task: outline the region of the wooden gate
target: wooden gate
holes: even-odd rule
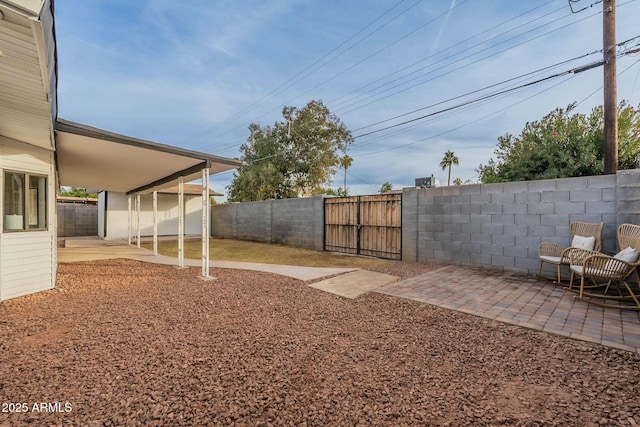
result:
[[[389,259],[401,260],[401,237],[402,233],[401,208],[402,194],[356,196],[324,199],[325,229],[324,250],[363,255]]]

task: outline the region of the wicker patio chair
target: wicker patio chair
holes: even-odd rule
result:
[[[630,224],[623,224],[618,227],[617,236],[618,242],[618,246],[619,250],[626,249],[624,248],[631,247],[640,250],[640,225]]]
[[[601,253],[576,249],[572,250],[570,254],[570,264],[571,276],[569,285],[567,289],[577,293],[576,298],[591,304],[612,308],[640,310],[640,277],[638,270],[640,263],[639,253],[640,249],[640,226],[631,224],[623,224],[618,229],[618,243],[621,250],[616,256],[609,256]],[[575,275],[580,275],[580,286],[577,290],[573,286]],[[636,285],[629,284],[632,279],[636,280]],[[608,303],[609,300],[614,300],[618,303]],[[602,291],[595,293],[590,292],[599,289]]]
[[[570,253],[573,246],[566,247],[555,243],[547,242],[541,242],[538,247],[538,254],[540,261],[538,276],[543,278],[542,273],[543,263],[548,263],[556,266],[557,270],[555,283],[561,283],[561,266],[570,266]],[[576,236],[587,237],[585,238],[594,237],[593,247],[589,248],[582,248],[596,251],[600,251],[602,246],[602,232],[604,223],[591,223],[575,221],[570,224],[571,243],[575,241]],[[552,280],[552,278],[546,277],[547,279]]]

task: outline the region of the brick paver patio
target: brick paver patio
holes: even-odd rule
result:
[[[441,307],[572,338],[597,343],[616,348],[640,353],[640,315],[638,311],[603,308],[574,299],[574,294],[547,280],[515,273],[489,271],[453,266],[447,266],[423,275],[391,284],[375,291],[383,294],[415,300]]]

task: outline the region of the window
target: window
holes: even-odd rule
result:
[[[4,222],[4,231],[37,230],[42,230],[47,229],[47,178],[43,176],[14,172],[5,172],[4,177],[4,204],[3,208]]]
[[[37,176],[29,175],[29,197],[27,201],[28,211],[29,212],[28,219],[29,219],[28,226],[29,229],[46,229],[47,227],[46,221],[47,217],[46,213],[47,211],[46,194],[47,186],[46,184],[47,178],[43,176]]]

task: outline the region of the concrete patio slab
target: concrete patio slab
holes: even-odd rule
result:
[[[320,282],[314,283],[308,286],[321,290],[348,298],[353,299],[370,291],[387,285],[396,281],[398,277],[366,270],[358,270],[348,273],[326,279]]]

